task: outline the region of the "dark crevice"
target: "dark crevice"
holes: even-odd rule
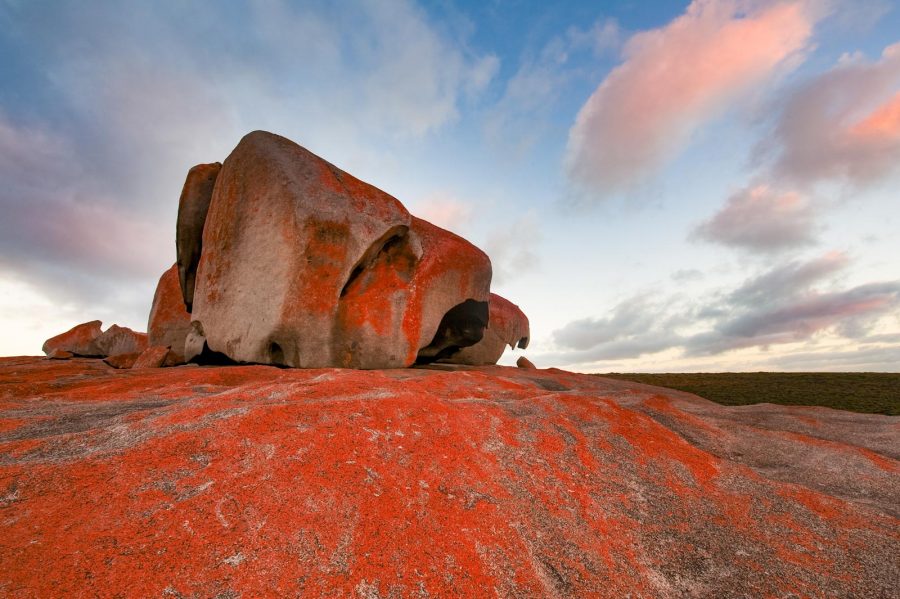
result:
[[[420,350],[417,356],[416,364],[426,364],[450,357],[464,347],[473,345],[481,340],[488,322],[488,302],[482,302],[471,299],[467,299],[449,310],[442,319],[435,335],[430,344]]]
[[[529,337],[522,337],[518,342],[517,347],[521,349],[526,349],[528,345],[529,341]]]
[[[188,361],[191,363],[195,363],[201,365],[218,365],[222,366],[227,365],[236,365],[240,364],[223,353],[211,350],[205,340],[201,353],[195,356]]]
[[[270,361],[273,365],[285,365],[284,353],[280,345],[274,341],[269,344],[268,350]]]

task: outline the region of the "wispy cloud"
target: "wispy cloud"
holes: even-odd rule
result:
[[[849,339],[862,339],[879,319],[900,309],[900,281],[875,282],[841,289],[834,278],[848,266],[850,260],[842,253],[832,252],[811,260],[787,262],[746,280],[737,288],[714,295],[705,303],[686,302],[679,296],[641,295],[628,298],[613,308],[607,317],[575,320],[553,333],[553,340],[560,351],[546,357],[564,364],[587,364],[592,362],[628,359],[675,349],[683,356],[712,356],[743,348],[763,347],[808,341],[825,332]]]
[[[773,154],[772,175],[777,180],[798,185],[808,185],[824,181],[846,182],[858,186],[868,184],[898,172],[900,159],[900,42],[885,48],[879,60],[871,62],[857,55],[845,55],[838,65],[796,88],[787,98],[773,135],[760,144],[759,152]]]
[[[440,192],[436,192],[417,202],[406,205],[415,215],[441,227],[463,236],[467,235],[474,211],[472,204],[458,199],[450,194]]]
[[[731,196],[723,207],[709,219],[696,226],[692,233],[692,238],[761,253],[772,253],[813,243],[815,228],[815,215],[812,205],[802,196],[795,192],[778,192],[764,185],[757,186],[740,190]]]
[[[527,213],[495,227],[488,232],[482,246],[492,261],[494,284],[502,284],[538,268],[541,263],[536,249],[542,241],[541,231],[537,217],[534,213]]]
[[[461,108],[484,91],[498,70],[497,56],[471,52],[432,24],[424,10],[409,0],[305,5],[276,1],[210,8],[184,3],[132,3],[127,6],[59,2],[49,9],[45,3],[5,3],[0,6],[3,42],[17,64],[15,94],[4,94],[0,108],[0,252],[0,276],[25,279],[33,290],[80,303],[85,317],[108,308],[122,286],[143,289],[145,306],[119,305],[124,320],[137,326],[144,320],[158,274],[174,261],[174,223],[178,196],[188,168],[197,163],[222,160],[245,132],[259,127],[282,133],[356,172],[391,161],[390,155],[455,121]]]
[[[594,197],[605,197],[627,189],[665,162],[684,145],[693,130],[716,116],[742,93],[760,86],[782,68],[790,68],[810,42],[814,24],[823,15],[815,3],[800,1],[767,3],[730,0],[694,0],[683,14],[662,28],[635,34],[625,45],[623,62],[605,78],[580,111],[569,136],[566,165],[571,181]]]
[[[516,72],[506,83],[502,96],[486,113],[485,133],[489,141],[511,150],[514,155],[521,155],[537,143],[549,128],[550,116],[559,101],[573,81],[586,73],[572,66],[573,56],[587,53],[596,57],[611,51],[621,43],[621,31],[617,22],[611,19],[603,19],[586,29],[571,27],[562,35],[553,38],[534,56],[525,56]]]

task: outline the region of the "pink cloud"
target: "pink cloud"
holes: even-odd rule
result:
[[[839,180],[861,185],[881,179],[897,171],[900,158],[900,42],[886,48],[877,62],[869,62],[857,57],[844,57],[838,65],[797,89],[789,98],[781,115],[773,137],[760,149],[774,151],[776,156],[773,168],[774,175],[795,184],[812,184],[820,181]]]
[[[435,193],[410,208],[419,217],[441,227],[460,234],[465,231],[472,217],[473,208],[470,204],[443,193]]]
[[[578,185],[606,192],[627,189],[648,172],[662,164],[684,145],[690,132],[717,114],[743,92],[755,88],[783,68],[789,68],[809,43],[814,24],[821,16],[812,3],[798,0],[772,3],[744,2],[733,0],[694,0],[683,14],[662,28],[636,34],[627,43],[624,50],[624,62],[610,73],[582,108],[569,135],[566,164],[569,175]]]
[[[717,213],[694,229],[693,236],[703,240],[760,252],[773,252],[810,243],[813,237],[815,215],[807,199],[795,192],[777,192],[764,184],[735,192]]]

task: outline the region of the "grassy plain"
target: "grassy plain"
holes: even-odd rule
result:
[[[692,393],[723,405],[745,405],[765,402],[777,404],[819,406],[865,413],[900,415],[900,373],[796,373],[756,372],[752,373],[672,373],[656,374],[634,373],[609,373],[602,376],[671,388]]]

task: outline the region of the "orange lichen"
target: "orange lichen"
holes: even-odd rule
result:
[[[896,518],[865,506],[778,481],[692,445],[659,422],[619,401],[626,393],[593,377],[492,367],[453,372],[415,369],[364,372],[338,369],[288,370],[261,366],[174,368],[118,372],[95,360],[48,361],[0,358],[0,421],[17,425],[0,429],[0,590],[13,596],[229,596],[591,596],[772,595],[877,595],[887,584],[879,579],[878,560],[893,559],[900,544]],[[678,410],[662,396],[653,405]]]

